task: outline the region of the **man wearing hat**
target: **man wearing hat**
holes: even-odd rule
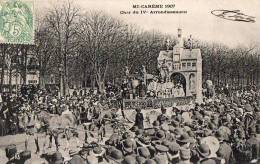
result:
[[[244,125],[247,139],[249,136],[248,131],[250,127],[254,127],[256,124],[256,119],[253,113],[253,109],[251,105],[250,104],[246,104],[244,107],[245,111],[244,116]]]
[[[117,164],[121,163],[123,159],[123,155],[121,151],[115,148],[116,149],[114,149],[106,156],[109,164]]]
[[[250,150],[252,151],[252,160],[259,159],[260,155],[260,138],[257,138],[256,132],[256,128],[255,127],[251,127],[250,129],[249,127],[249,133],[250,137],[246,142],[246,144],[249,148],[250,146]],[[258,125],[258,134],[259,132],[259,123]]]
[[[176,140],[177,142],[181,147],[188,148],[190,147],[190,143],[192,142],[192,138],[188,135],[189,134],[185,132],[181,134]]]
[[[166,135],[165,137],[165,132],[162,130],[157,130],[159,131],[155,132],[155,134],[152,138],[151,141],[152,139],[152,143],[156,142],[159,143],[160,143],[165,139]]]
[[[191,164],[190,160],[191,156],[191,152],[190,149],[188,149],[181,147],[180,150],[180,162],[179,160],[178,164]]]
[[[90,158],[94,160],[94,156],[95,158],[96,156],[95,160],[98,160],[98,162],[102,162],[106,151],[104,148],[99,145],[95,147],[91,150],[90,149],[89,156],[93,156]]]
[[[55,152],[52,156],[52,161],[49,163],[58,164],[63,164],[64,160],[64,158],[63,158],[61,153],[59,152]]]
[[[233,158],[233,152],[231,147],[225,140],[225,132],[223,130],[219,129],[216,133],[215,135],[216,137],[219,141],[220,146],[219,147],[218,151],[216,152],[217,156],[222,158],[225,159],[226,163],[232,163],[234,159]]]
[[[162,112],[157,118],[158,122],[159,120],[160,125],[162,125],[164,123],[169,119],[166,114],[166,107],[165,109],[162,105],[161,107],[161,112]]]
[[[141,147],[137,148],[137,154],[141,157],[142,157],[146,159],[150,158],[151,156],[149,149],[145,147]]]
[[[155,148],[157,152],[153,159],[158,163],[161,164],[168,164],[168,160],[167,153],[169,150],[169,148],[163,145],[157,144],[156,146],[155,144]]]
[[[59,129],[55,128],[53,129],[50,130],[51,135],[50,133],[49,144],[49,148],[53,147],[52,146],[52,138],[54,138],[54,140],[57,152],[59,149],[59,145],[60,147],[59,140],[59,133],[60,133]]]
[[[200,163],[202,163],[202,161],[207,161],[205,160],[209,159],[210,154],[211,154],[209,146],[206,144],[201,144],[196,147],[197,154],[199,158]]]
[[[225,160],[221,158],[216,158],[214,157],[210,158],[211,152],[209,146],[206,144],[203,143],[199,145],[196,149],[199,159],[199,163],[202,164],[224,164],[225,162]],[[229,164],[231,163],[226,163]]]
[[[136,158],[136,164],[144,164],[146,160],[146,158],[142,157],[137,155]]]
[[[70,151],[69,153],[72,158],[69,162],[68,160],[68,164],[86,164],[86,157],[88,152],[86,148],[83,147],[82,150],[81,149],[79,153],[78,153],[75,151]]]
[[[144,164],[157,164],[155,160],[151,159],[147,159]]]
[[[95,164],[99,163],[99,161],[97,157],[93,156],[89,155],[91,156],[87,156],[86,161],[87,164]]]
[[[135,145],[136,145],[132,139],[128,138],[129,139],[124,140],[121,145],[122,145],[122,151],[124,155],[124,156],[131,155],[134,153]]]
[[[137,108],[136,110],[137,114],[136,112],[135,122],[134,126],[136,126],[140,129],[144,129],[144,122],[143,124],[144,118],[143,113],[141,113],[141,109],[139,108]]]
[[[167,155],[169,162],[174,163],[178,163],[179,161],[179,154],[180,148],[179,144],[175,143],[177,142],[172,142],[169,146],[169,152],[168,150]]]
[[[143,135],[137,138],[135,138],[135,141],[137,145],[138,148],[138,146],[141,147],[146,147],[150,145],[151,145],[151,137],[147,135]]]
[[[73,157],[73,156],[78,154],[78,151],[74,150],[69,150],[69,157],[65,157],[64,159],[64,163],[68,163],[68,161],[70,161]]]
[[[122,164],[136,164],[136,157],[133,155],[127,155],[129,156],[125,156],[123,162],[122,160]]]

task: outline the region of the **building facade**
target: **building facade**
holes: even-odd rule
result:
[[[168,50],[170,49],[160,51],[158,58],[157,57],[158,63],[158,68],[159,68],[162,79],[169,80],[170,80],[176,84],[177,83],[183,84],[182,85],[186,96],[196,95],[195,96],[197,97],[197,101],[201,101],[202,97],[202,60],[201,53],[200,49],[194,49],[191,47],[188,49],[184,48],[183,40],[182,35],[182,30],[178,28],[178,37],[177,44],[174,46],[172,50]]]

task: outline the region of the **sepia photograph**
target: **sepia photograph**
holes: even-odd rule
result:
[[[260,9],[260,1],[255,0],[105,0],[0,0],[0,164],[260,164]]]

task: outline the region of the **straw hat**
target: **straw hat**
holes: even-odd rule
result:
[[[216,153],[219,149],[220,148],[220,144],[218,139],[216,137],[212,136],[209,136],[201,139],[201,143],[208,145],[211,153],[211,157],[212,156],[216,157],[217,156]]]

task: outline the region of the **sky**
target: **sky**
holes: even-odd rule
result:
[[[167,34],[176,36],[178,27],[182,28],[184,37],[188,38],[190,34],[194,38],[206,41],[211,41],[223,43],[231,47],[241,46],[239,45],[248,46],[260,44],[260,0],[74,0],[73,3],[84,11],[103,11],[126,22],[137,25],[144,30],[152,30],[154,29]],[[174,4],[175,8],[166,10],[186,10],[188,14],[153,14],[155,15],[147,14],[120,14],[120,11],[133,11],[132,4],[142,5],[163,4],[163,5]],[[255,23],[242,22],[226,20],[215,16],[211,14],[211,11],[216,9],[239,10],[244,14],[256,17],[255,19]],[[61,3],[61,0],[35,0],[35,13],[42,14],[54,5]],[[149,11],[154,10],[165,10],[165,8],[161,9],[137,9],[140,10],[145,10]]]

